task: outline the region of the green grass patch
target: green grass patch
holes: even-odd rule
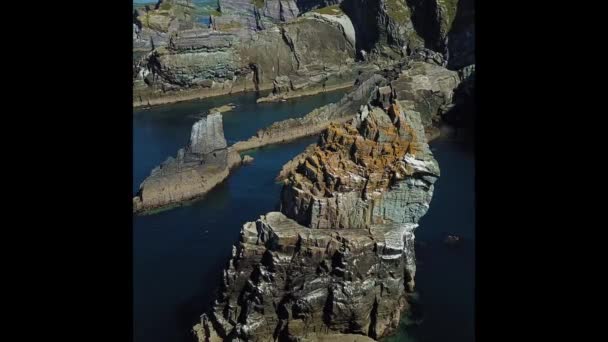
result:
[[[409,8],[405,4],[405,0],[388,0],[384,3],[386,3],[386,9],[387,13],[392,19],[401,24],[405,23],[410,20],[411,14]]]
[[[163,2],[160,6],[160,9],[163,10],[167,10],[167,11],[171,9],[172,5],[171,4],[167,2]]]
[[[144,26],[148,27],[149,29],[149,23],[150,17],[149,13],[145,12],[147,13],[142,17],[144,18],[140,18],[140,20]]]
[[[438,4],[446,9],[447,19],[447,30],[449,31],[455,18],[457,10],[458,2],[458,0],[438,0]]]
[[[222,30],[226,30],[237,29],[242,27],[242,24],[238,22],[234,21],[229,21],[231,22],[225,23],[216,24],[217,29]]]
[[[265,0],[252,0],[251,2],[258,8],[262,8],[264,6]]]
[[[321,8],[316,9],[311,12],[313,12],[321,14],[332,15],[339,15],[343,13],[338,4],[334,5]]]

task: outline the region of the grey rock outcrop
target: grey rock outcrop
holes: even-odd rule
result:
[[[226,140],[224,136],[221,115],[219,112],[214,112],[196,122],[192,127],[189,145],[189,152],[199,154],[208,154],[226,148],[227,146]]]
[[[377,339],[396,331],[402,311],[408,307],[407,299],[415,284],[414,232],[419,220],[427,211],[433,194],[433,184],[439,176],[439,168],[427,144],[420,114],[406,103],[402,105],[393,92],[388,110],[378,106],[377,97],[365,105],[355,118],[346,123],[330,124],[317,145],[311,146],[284,170],[280,212],[271,212],[243,225],[240,239],[224,272],[218,294],[211,310],[202,316],[194,331],[200,341],[217,341],[234,340],[263,341],[286,340],[311,341],[354,338],[343,334],[353,334]]]
[[[229,170],[241,163],[241,157],[234,149],[228,148],[224,137],[222,125],[222,118],[220,113],[211,113],[205,118],[200,119],[193,126],[189,145],[185,148],[179,149],[176,158],[170,157],[158,167],[153,170],[148,178],[141,183],[139,192],[133,199],[133,212],[143,212],[168,206],[175,205],[202,195],[224,180],[229,174]]]
[[[435,122],[439,122],[440,116],[453,102],[454,90],[460,85],[460,79],[457,72],[448,70],[435,64],[420,62],[411,62],[408,69],[403,71],[403,76],[396,80],[391,84],[395,97],[403,104],[412,107],[420,113],[424,127],[429,127]]]

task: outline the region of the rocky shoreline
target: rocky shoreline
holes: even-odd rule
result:
[[[421,114],[415,110],[409,101],[398,94],[400,77],[391,82],[388,100],[380,91],[346,123],[331,123],[318,141],[284,168],[280,212],[271,212],[243,225],[240,242],[235,245],[212,308],[193,329],[199,341],[219,341],[240,339],[254,341],[287,340],[312,341],[331,338],[348,338],[344,334],[354,334],[376,339],[389,335],[397,328],[402,311],[408,309],[407,299],[415,285],[414,231],[418,221],[427,212],[433,193],[433,184],[439,176],[439,169],[426,140]]]

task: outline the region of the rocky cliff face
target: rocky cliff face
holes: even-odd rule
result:
[[[284,80],[290,85],[283,90],[295,91],[305,89],[310,93],[312,89],[318,92],[352,85],[360,67],[354,64],[355,52],[347,16],[340,21],[326,19],[320,16],[307,16],[260,31],[246,29],[247,35],[238,34],[244,29],[217,29],[200,28],[173,32],[166,47],[158,48],[148,55],[135,76],[134,87],[134,105],[156,104],[186,97],[195,98],[242,91],[271,89]]]
[[[357,50],[360,54],[360,58],[398,59],[408,55],[415,49],[424,47],[446,54],[446,38],[450,29],[456,13],[457,0],[345,0],[341,6],[353,22],[357,35]]]
[[[211,16],[211,26],[205,27],[192,22],[190,7],[170,3],[150,11],[141,11],[135,14],[134,43],[140,52],[154,50],[134,66],[134,105],[149,105],[244,91],[273,89],[272,95],[262,100],[271,101],[311,94],[352,85],[359,71],[374,65],[386,67],[407,56],[413,56],[422,49],[426,49],[429,60],[440,60],[442,66],[458,69],[474,63],[474,33],[472,0],[308,0],[220,0],[218,4],[219,12]]]
[[[354,334],[377,339],[393,332],[397,326],[402,310],[407,308],[407,298],[415,284],[414,230],[420,217],[426,213],[433,194],[433,184],[439,176],[439,168],[427,144],[421,116],[391,83],[387,92],[378,91],[370,102],[363,106],[355,118],[343,124],[332,124],[322,135],[318,144],[307,149],[283,174],[285,184],[281,196],[281,211],[268,213],[242,227],[240,241],[234,248],[213,307],[194,328],[199,341],[243,340],[258,341],[315,341],[330,338],[344,338],[343,334]]]
[[[192,199],[205,193],[225,179],[229,174],[229,169],[241,163],[241,157],[237,152],[227,146],[223,131],[221,113],[213,113],[193,124],[189,146],[178,151],[176,158],[170,157],[158,167],[153,170],[148,178],[141,183],[139,193],[133,199],[133,212],[141,212],[163,207]]]
[[[159,0],[154,7],[148,6],[141,8],[134,9],[134,38],[133,36],[134,50],[149,51],[157,47],[167,46],[171,33],[179,30],[194,26],[193,20],[193,14],[195,9],[191,1],[169,0]]]

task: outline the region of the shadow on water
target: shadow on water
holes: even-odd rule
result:
[[[475,341],[474,327],[475,279],[475,157],[471,142],[454,133],[453,128],[447,125],[442,127],[442,136],[430,143],[431,149],[439,164],[441,175],[435,184],[434,194],[428,212],[420,221],[420,225],[416,230],[416,290],[419,297],[411,309],[416,310],[416,318],[412,317],[412,313],[403,317],[396,335],[382,339],[383,342],[411,341],[438,342],[446,341],[463,342]],[[461,238],[460,242],[453,245],[447,244],[444,240],[447,234],[455,235]]]
[[[200,278],[199,284],[202,285],[191,296],[177,304],[176,311],[177,330],[181,332],[183,337],[180,341],[186,341],[190,340],[194,342],[196,339],[192,331],[193,326],[200,322],[200,316],[211,307],[210,298],[214,298],[217,291],[217,286],[220,284],[222,271],[230,255],[226,254],[223,258],[218,258],[217,263],[209,267]]]

